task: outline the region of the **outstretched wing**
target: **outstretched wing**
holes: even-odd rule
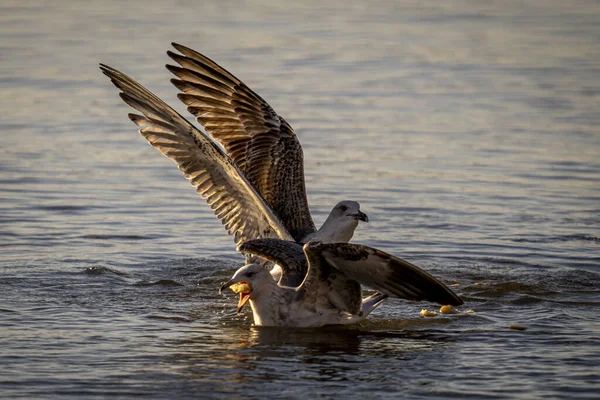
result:
[[[238,251],[244,254],[250,254],[270,261],[280,266],[282,270],[282,275],[279,284],[283,286],[294,287],[298,287],[305,278],[308,267],[307,261],[301,245],[297,243],[278,239],[265,238],[252,240],[245,242],[238,246]]]
[[[303,247],[309,262],[309,269],[304,286],[322,278],[323,274],[329,269],[334,269],[339,271],[349,278],[392,297],[414,300],[426,300],[445,305],[460,305],[464,302],[450,289],[431,275],[410,263],[379,250],[367,246],[344,243],[327,243],[309,242]]]
[[[222,145],[228,154],[279,217],[294,239],[298,241],[316,230],[309,211],[304,179],[303,154],[300,144],[291,126],[270,107],[268,103],[233,75],[205,56],[184,46],[174,43],[173,45],[181,54],[169,51],[168,55],[181,66],[166,65],[168,69],[179,78],[170,81],[183,92],[178,95],[179,99],[188,106],[188,111],[195,115],[208,134]]]
[[[291,236],[275,214],[226,154],[214,142],[156,96],[128,76],[111,67],[101,64],[101,69],[121,91],[120,96],[124,102],[144,115],[129,114],[129,118],[141,128],[140,132],[152,146],[176,163],[186,177],[207,202],[224,225],[228,233],[234,235],[236,244],[252,239],[267,237],[277,237],[291,241]]]

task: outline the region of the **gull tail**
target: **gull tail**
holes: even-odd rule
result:
[[[388,298],[388,295],[380,293],[376,293],[364,299],[363,298],[361,312],[363,318],[367,317],[373,310],[382,304],[384,300]]]

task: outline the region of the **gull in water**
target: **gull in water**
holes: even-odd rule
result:
[[[426,300],[445,305],[460,305],[464,302],[450,289],[431,275],[408,262],[376,249],[358,244],[309,242],[303,245],[277,239],[258,239],[243,243],[238,250],[269,260],[281,266],[284,275],[303,278],[297,287],[284,286],[274,281],[268,271],[258,264],[248,264],[239,269],[230,280],[221,287],[221,291],[229,287],[240,294],[238,313],[248,301],[253,311],[254,324],[260,326],[316,327],[325,325],[358,323],[364,319],[389,296],[412,300]],[[361,283],[381,292],[362,300]]]
[[[178,53],[169,51],[168,55],[180,66],[167,65],[168,69],[178,77],[171,82],[183,92],[178,95],[208,134],[198,129],[156,96],[131,78],[110,66],[100,64],[101,69],[121,91],[122,100],[142,114],[129,114],[129,118],[141,128],[140,132],[152,146],[176,163],[185,176],[207,202],[238,245],[249,240],[263,238],[275,238],[302,243],[309,241],[336,242],[349,242],[359,221],[368,221],[366,214],[362,213],[356,201],[342,201],[335,206],[320,229],[316,229],[309,210],[305,189],[302,148],[291,126],[271,108],[268,103],[237,78],[205,56],[184,46],[172,43]],[[274,267],[273,276],[278,281],[281,275],[280,269]]]

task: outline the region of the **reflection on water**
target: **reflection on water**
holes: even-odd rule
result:
[[[409,339],[404,346],[396,346],[395,351],[401,351],[420,350],[430,348],[435,341],[442,341],[446,339],[441,335],[437,336],[423,332],[387,331],[368,330],[373,329],[377,326],[370,322],[367,327],[326,327],[322,329],[287,329],[263,327],[251,327],[248,335],[240,344],[241,348],[266,346],[277,347],[289,345],[305,348],[305,351],[325,354],[338,351],[356,355],[361,349],[362,339],[376,339],[381,345],[386,339]],[[387,351],[383,348],[369,347],[368,351],[373,351],[376,357],[378,351]]]
[[[429,352],[445,353],[444,346],[453,340],[447,335],[423,332],[383,331],[338,328],[312,329],[255,328],[249,329],[234,328],[222,330],[218,333],[212,332],[189,332],[185,339],[173,341],[170,346],[179,351],[168,356],[175,358],[178,364],[184,362],[187,366],[181,370],[192,379],[200,381],[207,378],[208,371],[218,369],[226,381],[235,384],[235,390],[247,396],[262,394],[264,384],[291,381],[300,378],[305,385],[312,381],[325,383],[349,381],[371,380],[364,374],[369,362],[379,364],[390,358],[398,361],[415,362]],[[207,346],[207,342],[217,340],[222,347],[219,351],[213,346]],[[290,390],[282,384],[280,390]],[[301,383],[290,382],[291,387]],[[227,390],[225,385],[218,390]]]
[[[600,112],[600,28],[598,4],[589,1],[471,2],[398,2],[362,3],[305,1],[292,4],[265,0],[242,2],[167,0],[160,2],[4,2],[0,4],[1,108],[2,155],[0,162],[0,381],[2,398],[138,398],[340,397],[345,398],[595,398],[600,391],[599,370],[600,208]],[[475,313],[421,318],[418,311],[433,305],[389,300],[365,322],[353,327],[297,330],[251,328],[251,314],[235,315],[235,298],[218,295],[218,288],[242,262],[222,227],[170,161],[159,155],[136,133],[114,88],[98,71],[98,62],[111,64],[134,77],[186,116],[163,66],[170,41],[183,43],[217,60],[257,91],[294,127],[303,146],[310,207],[319,226],[334,203],[343,198],[358,200],[372,222],[358,228],[354,240],[406,258],[453,286]],[[524,331],[509,330],[512,323],[524,326]]]

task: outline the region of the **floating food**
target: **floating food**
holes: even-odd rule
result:
[[[464,312],[451,307],[450,305],[445,305],[440,308],[439,313],[448,315],[449,314],[470,314],[475,312],[471,309]],[[420,311],[420,315],[424,317],[433,317],[437,315],[437,312],[424,309]],[[517,329],[519,328],[514,328]]]
[[[445,305],[441,307],[439,311],[442,314],[457,314],[461,312],[453,308],[449,305]]]
[[[430,311],[425,309],[422,309],[420,313],[421,316],[426,317],[434,317],[438,314],[434,311]]]

